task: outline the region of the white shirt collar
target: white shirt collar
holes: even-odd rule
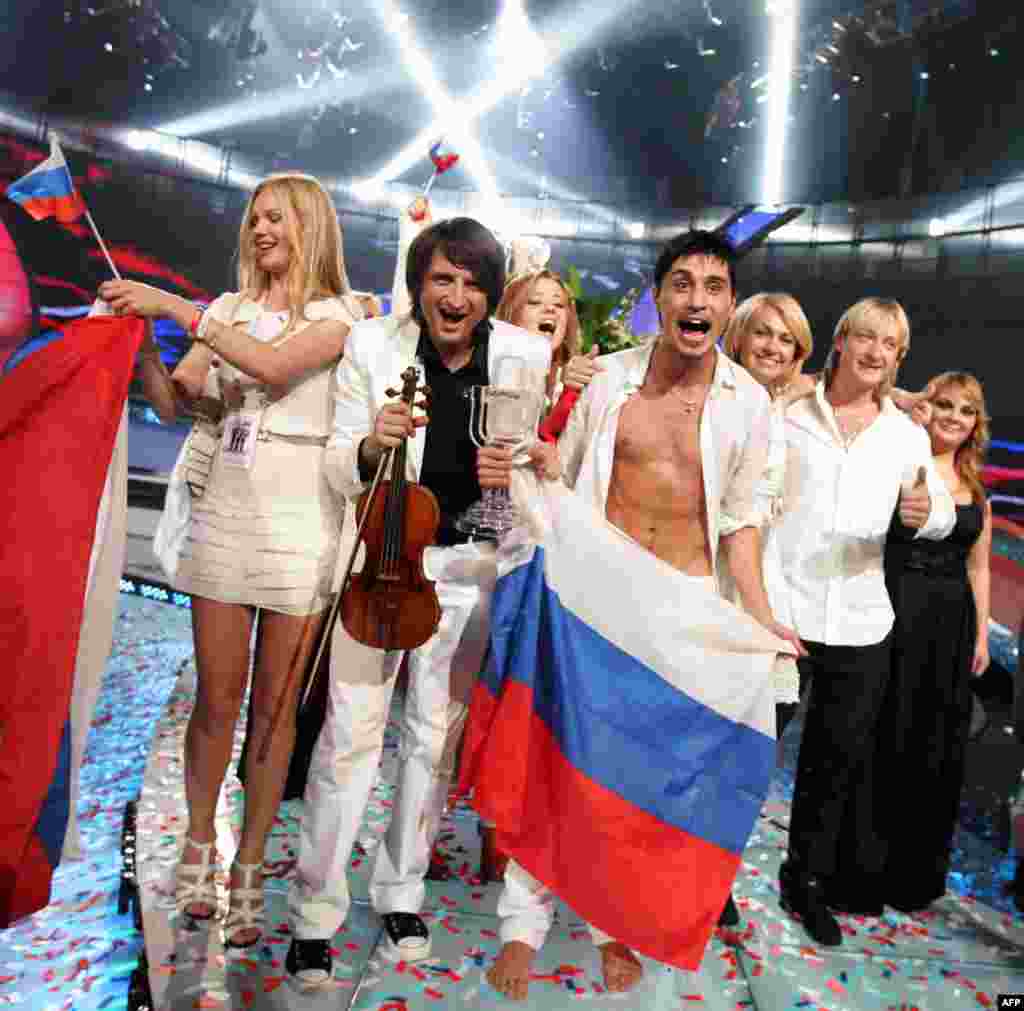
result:
[[[638,353],[627,373],[623,391],[626,397],[631,396],[642,387],[647,375],[651,358],[660,339],[660,335],[637,348]],[[713,377],[709,389],[709,395],[714,397],[724,389],[736,391],[737,385],[736,364],[717,347],[715,353],[716,357]]]

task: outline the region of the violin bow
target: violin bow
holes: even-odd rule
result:
[[[388,449],[381,457],[370,490],[370,496],[357,529],[356,536],[347,563],[343,579],[323,627],[311,674],[298,709],[305,707],[316,681],[320,661],[331,634],[339,605],[348,582],[361,541],[361,537],[383,474],[392,457],[393,449]],[[310,613],[306,618],[292,659],[288,675],[270,723],[261,743],[257,756],[258,763],[265,761],[270,742],[280,721],[285,703],[291,694],[291,689],[298,672],[302,649],[310,624],[316,615]]]

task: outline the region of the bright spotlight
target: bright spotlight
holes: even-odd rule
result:
[[[929,224],[929,236],[935,238],[945,235],[946,231],[946,224],[942,218],[932,218]]]
[[[138,151],[145,151],[153,146],[153,139],[144,132],[136,130],[128,130],[123,133],[122,138],[124,144],[133,150]]]
[[[327,80],[310,89],[298,89],[291,85],[205,110],[157,125],[154,129],[181,137],[192,137],[277,117],[299,114],[315,108],[321,104],[344,100],[355,101],[389,92],[401,84],[401,75],[391,69],[384,68],[362,75],[359,79]]]
[[[772,50],[770,72],[774,83],[769,96],[765,145],[764,179],[762,203],[772,205],[782,203],[782,177],[786,144],[789,96],[793,69],[797,17],[796,0],[777,0],[772,6]]]
[[[541,72],[547,64],[547,54],[544,44],[534,31],[528,19],[522,0],[506,0],[498,22],[496,42],[502,63],[502,76],[518,76],[522,82]]]
[[[380,183],[375,180],[364,179],[355,181],[347,187],[357,199],[368,204],[382,201],[386,196],[386,188]]]
[[[417,144],[417,149],[409,161],[396,168],[399,163],[398,157],[372,178],[374,182],[383,183],[399,175],[419,159],[438,136],[444,136],[458,152],[466,171],[472,176],[483,194],[497,196],[497,185],[488,168],[482,152],[470,129],[471,121],[442,85],[425,53],[417,47],[408,23],[391,0],[384,0],[380,9],[380,15],[395,37],[402,54],[406,67],[422,90],[433,108],[435,121],[429,128],[429,141]]]
[[[627,227],[627,231],[630,237],[635,240],[639,240],[644,237],[646,230],[646,225],[642,222],[632,222]]]

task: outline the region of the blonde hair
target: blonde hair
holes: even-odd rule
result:
[[[983,506],[986,501],[986,493],[980,477],[980,473],[990,437],[990,421],[981,384],[973,374],[957,371],[949,371],[941,374],[930,380],[925,389],[925,398],[930,404],[945,390],[952,386],[958,387],[977,411],[975,426],[967,439],[956,451],[954,458],[954,467],[961,480],[970,490],[975,503]]]
[[[559,285],[567,299],[567,313],[565,335],[562,343],[553,356],[553,365],[565,365],[579,350],[580,345],[579,322],[574,298],[560,275],[547,269],[518,275],[507,283],[495,313],[496,318],[506,322],[515,323],[515,318],[524,306],[535,283],[544,279],[550,280]]]
[[[894,385],[897,372],[910,347],[910,327],[907,315],[901,304],[896,300],[872,296],[859,301],[847,309],[836,325],[833,337],[833,345],[824,366],[825,386],[830,387],[839,365],[840,353],[835,344],[840,340],[844,341],[855,328],[863,324],[872,316],[881,315],[896,323],[900,347],[892,374],[886,377],[875,392],[876,399],[880,401],[889,394]]]
[[[352,292],[345,268],[341,227],[331,198],[320,182],[312,176],[299,173],[280,173],[269,176],[257,185],[249,199],[239,232],[238,259],[238,289],[257,299],[270,289],[270,275],[257,266],[251,234],[251,223],[254,204],[262,193],[269,192],[274,196],[282,213],[290,256],[285,285],[290,313],[287,329],[291,328],[304,313],[309,302],[322,298],[347,296]]]
[[[780,386],[784,386],[791,382],[813,350],[813,340],[809,322],[798,301],[788,293],[758,293],[748,298],[737,307],[726,329],[723,341],[723,350],[728,357],[741,364],[744,339],[748,336],[755,314],[764,307],[774,309],[782,319],[787,330],[796,343],[793,361],[785,376],[780,380]]]

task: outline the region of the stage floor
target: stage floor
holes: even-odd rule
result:
[[[375,850],[388,822],[397,744],[393,723],[388,729],[380,775],[350,868],[350,885],[356,901],[348,922],[335,939],[335,979],[329,991],[301,997],[284,982],[283,958],[288,946],[286,895],[293,869],[301,802],[283,805],[267,851],[269,921],[264,943],[245,952],[225,954],[218,926],[189,931],[173,917],[172,880],[185,823],[181,747],[194,684],[188,610],[123,594],[114,650],[90,739],[82,802],[88,860],[59,870],[51,907],[0,936],[0,1005],[80,1010],[125,1007],[128,977],[140,950],[129,916],[116,915],[121,813],[141,785],[136,842],[154,1009],[231,1008],[352,1008],[358,1011],[415,1011],[420,1008],[511,1007],[482,976],[499,947],[494,913],[498,886],[480,887],[472,877],[478,862],[476,818],[462,806],[446,819],[441,842],[450,879],[429,883],[427,904],[435,950],[431,961],[414,966],[392,965],[376,956],[380,922],[366,903],[367,881]],[[911,917],[889,911],[883,918],[841,917],[846,938],[839,950],[820,951],[778,907],[777,870],[785,844],[792,768],[800,723],[786,737],[787,768],[777,774],[768,804],[747,849],[735,890],[742,917],[740,929],[715,936],[698,973],[682,973],[648,962],[642,986],[628,995],[605,995],[589,936],[569,910],[562,908],[557,927],[539,957],[527,1009],[561,1009],[583,999],[644,1011],[695,1006],[719,1009],[919,1009],[923,1011],[995,1007],[997,994],[1024,991],[1024,922],[1001,893],[1012,862],[984,834],[960,828],[949,894],[927,914]],[[229,862],[240,827],[242,788],[229,776],[218,815],[219,850]]]

